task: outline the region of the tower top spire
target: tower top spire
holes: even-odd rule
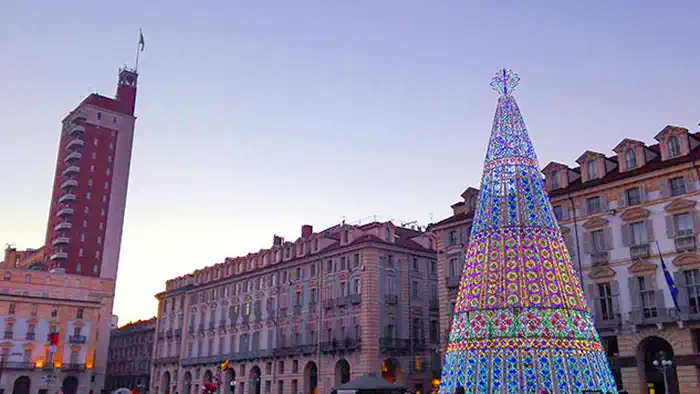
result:
[[[490,84],[491,88],[497,92],[502,96],[507,96],[511,94],[513,90],[517,87],[520,81],[520,76],[514,72],[510,69],[503,68],[499,69],[492,79]]]

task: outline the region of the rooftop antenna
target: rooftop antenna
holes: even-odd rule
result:
[[[343,225],[344,227],[346,220],[346,216],[341,216],[342,222],[341,220],[341,225]]]

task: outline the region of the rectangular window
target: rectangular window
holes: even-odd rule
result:
[[[448,233],[448,246],[451,246],[456,244],[457,242],[457,235],[455,230],[453,230]]]
[[[555,216],[557,219],[558,220],[562,220],[563,213],[562,208],[562,206],[554,206],[553,209]]]
[[[632,188],[625,190],[625,194],[627,202],[627,205],[630,206],[641,204],[641,192],[639,187],[634,187],[636,188]]]
[[[358,268],[360,265],[360,257],[359,253],[355,253],[353,256],[353,268]]]
[[[676,227],[677,232],[677,236],[684,236],[693,234],[693,222],[691,216],[687,213],[682,213],[684,214],[675,215],[674,220]]]
[[[413,281],[412,284],[412,295],[413,299],[418,299],[419,297],[419,284],[417,281]]]
[[[419,262],[418,258],[414,257],[413,260],[412,267],[413,271],[419,271]]]
[[[315,278],[316,276],[316,264],[311,264],[310,267],[310,276],[311,278]]]
[[[462,271],[462,267],[457,258],[451,258],[449,262],[449,277],[460,276],[461,276]]]
[[[390,268],[394,268],[394,264],[393,255],[388,255],[387,260],[387,267]]]
[[[611,287],[610,283],[602,283],[598,285],[599,302],[601,309],[601,320],[613,320],[615,317],[615,313],[613,307],[613,299],[612,294]]]
[[[587,210],[588,214],[592,214],[601,212],[601,204],[600,197],[599,198],[598,196],[587,199]]]
[[[591,245],[593,253],[598,252],[602,252],[606,250],[605,239],[603,230],[597,230],[591,232],[592,245]]]
[[[83,310],[84,309],[80,308],[78,310],[77,308],[76,317],[78,319],[83,319]]]
[[[669,182],[671,190],[671,196],[676,196],[681,195],[686,193],[686,186],[685,179],[682,177],[677,177],[669,180]]]
[[[16,303],[13,302],[9,304],[9,314],[15,314],[16,310]]]
[[[654,286],[650,282],[649,277],[639,277],[637,278],[639,285],[641,302],[643,310],[643,314],[645,318],[652,318],[657,316],[658,312],[657,312]]]
[[[637,222],[630,224],[630,239],[631,243],[635,246],[640,245],[644,245],[648,243],[647,227],[645,222]]]
[[[685,278],[689,300],[690,313],[700,313],[700,269],[694,269],[692,270],[684,271],[683,274]]]
[[[353,281],[353,294],[360,294],[361,289],[360,286],[360,278],[354,278]]]

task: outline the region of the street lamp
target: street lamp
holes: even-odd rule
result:
[[[668,373],[671,368],[673,368],[673,364],[672,360],[667,360],[665,352],[661,351],[658,354],[658,358],[652,361],[653,366],[662,373],[664,380],[664,384],[665,392],[670,394],[670,389],[668,383]]]

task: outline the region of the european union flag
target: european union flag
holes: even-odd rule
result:
[[[657,248],[659,252],[659,257],[661,262],[662,268],[666,282],[668,286],[676,309],[680,312],[678,301],[678,290],[672,276],[667,267],[664,260],[657,240]]]

